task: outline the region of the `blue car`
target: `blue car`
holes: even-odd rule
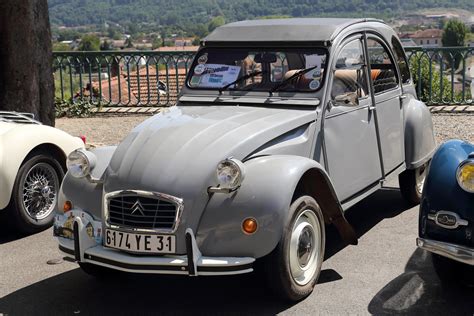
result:
[[[436,272],[443,283],[459,282],[471,284],[474,280],[474,151],[474,145],[460,140],[450,140],[440,146],[434,155],[425,181],[420,209],[418,246],[432,253],[432,260]]]

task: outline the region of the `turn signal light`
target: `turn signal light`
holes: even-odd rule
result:
[[[72,208],[72,202],[70,201],[66,201],[63,206],[63,210],[65,213],[71,210]]]
[[[247,218],[243,221],[242,225],[242,229],[244,233],[248,234],[252,234],[256,232],[258,227],[258,225],[256,219],[252,218]]]

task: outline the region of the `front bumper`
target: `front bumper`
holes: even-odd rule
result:
[[[418,247],[431,252],[469,265],[474,266],[474,249],[450,243],[443,242],[434,240],[421,238],[417,238],[417,243]]]
[[[189,227],[186,231],[186,255],[140,256],[104,247],[103,244],[92,241],[80,216],[75,217],[72,231],[74,239],[70,239],[62,237],[58,237],[59,245],[59,250],[63,252],[66,256],[73,259],[77,262],[83,262],[102,266],[127,272],[140,273],[169,274],[178,274],[194,276],[201,275],[228,275],[252,272],[255,259],[250,257],[210,257],[202,256],[197,245],[193,231]]]

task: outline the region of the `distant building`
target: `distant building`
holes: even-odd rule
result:
[[[163,46],[165,47],[160,47],[154,50],[154,51],[163,52],[170,52],[181,51],[196,52],[199,48],[199,46]]]
[[[174,46],[192,46],[193,44],[194,38],[192,37],[178,37],[174,39]]]
[[[428,47],[442,47],[442,37],[443,31],[439,29],[427,29],[425,30],[420,30],[413,33],[405,33],[400,36],[401,39],[411,39],[417,46]]]
[[[419,46],[412,40],[414,39],[408,38],[401,38],[400,40],[403,47],[410,47]]]

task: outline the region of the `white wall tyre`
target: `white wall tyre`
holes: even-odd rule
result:
[[[29,234],[41,231],[51,226],[54,219],[54,212],[57,206],[57,197],[64,174],[61,164],[53,157],[46,153],[39,152],[29,156],[19,169],[14,185],[11,200],[7,210],[7,220],[12,223],[15,229],[21,233]]]
[[[297,199],[291,204],[289,212],[289,220],[284,230],[282,238],[276,248],[269,256],[265,257],[265,271],[267,275],[267,281],[271,289],[284,299],[292,301],[298,301],[306,297],[311,294],[318,279],[321,269],[322,262],[324,258],[325,240],[325,228],[323,215],[319,206],[315,200],[309,196],[302,196]]]

